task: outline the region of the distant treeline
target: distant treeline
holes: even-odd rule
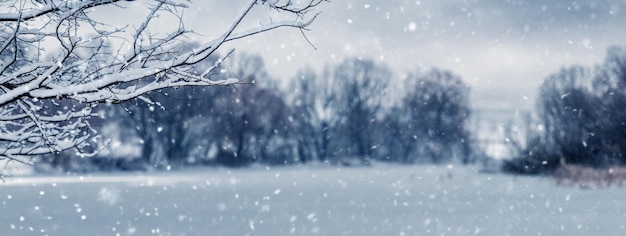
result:
[[[38,165],[72,171],[105,170],[130,170],[198,165],[244,166],[256,163],[271,165],[281,165],[312,162],[345,165],[367,165],[371,160],[401,163],[436,163],[452,161],[467,163],[473,162],[478,154],[467,126],[470,115],[469,88],[459,77],[445,70],[433,69],[425,73],[415,72],[402,79],[395,78],[389,68],[372,60],[352,58],[335,65],[329,65],[319,74],[310,69],[303,69],[291,80],[286,90],[276,85],[277,80],[269,75],[261,58],[244,54],[232,59],[214,79],[233,77],[242,79],[242,84],[226,87],[182,87],[154,92],[130,102],[109,106],[101,111],[101,118],[94,118],[94,129],[115,128],[110,138],[123,145],[90,158],[79,158],[69,152],[43,158]],[[122,148],[135,147],[140,153],[135,156],[124,154]],[[205,63],[214,63],[210,57]]]
[[[262,58],[244,54],[232,59],[214,79],[242,78],[243,84],[226,87],[184,87],[154,92],[130,102],[108,106],[100,112],[101,117],[94,120],[94,129],[101,129],[115,141],[123,144],[89,158],[81,158],[69,152],[42,158],[37,165],[69,171],[110,170],[131,170],[202,165],[239,167],[258,163],[266,165],[284,165],[315,162],[342,165],[366,165],[372,160],[399,163],[439,163],[451,161],[470,163],[484,156],[468,126],[471,111],[469,103],[469,87],[457,76],[448,71],[436,69],[408,74],[404,79],[395,78],[387,66],[368,59],[351,58],[335,65],[327,65],[321,74],[309,69],[300,70],[284,90],[266,70]],[[521,141],[509,136],[507,140],[516,153],[513,158],[504,162],[502,167],[505,172],[521,174],[547,174],[566,164],[600,168],[626,164],[626,52],[625,48],[611,47],[603,63],[592,68],[572,66],[550,76],[541,84],[536,115],[526,118],[526,130]],[[139,151],[132,155],[123,151],[130,146]],[[213,63],[215,59],[210,58],[204,63]]]

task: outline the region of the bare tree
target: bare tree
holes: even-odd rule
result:
[[[448,71],[433,69],[426,74],[411,78],[416,80],[415,85],[409,92],[402,102],[402,106],[405,110],[405,117],[408,121],[404,129],[405,140],[412,140],[406,146],[406,162],[424,161],[419,158],[428,158],[433,162],[445,162],[458,155],[464,164],[470,162],[469,132],[467,128],[467,123],[470,113],[469,98],[469,88],[461,78]]]
[[[302,162],[317,160],[321,162],[326,162],[330,152],[331,136],[335,129],[338,121],[334,105],[337,101],[337,93],[333,87],[335,81],[328,79],[319,79],[318,75],[310,68],[299,71],[295,78],[292,80],[293,96],[291,103],[294,111],[295,126],[298,131],[297,135],[298,148],[298,156]],[[329,67],[326,74],[331,72]]]
[[[391,71],[385,64],[378,64],[371,60],[363,60],[356,58],[352,59],[348,59],[335,67],[331,78],[337,81],[339,91],[339,102],[335,103],[337,112],[341,119],[339,126],[345,140],[344,151],[346,155],[357,157],[361,163],[368,163],[369,159],[373,157],[373,152],[377,145],[372,138],[375,129],[374,122],[382,112],[382,101],[385,95],[389,81],[392,77]]]
[[[191,51],[182,53],[183,39],[194,32],[184,27],[181,10],[187,7],[184,3],[189,1],[163,0],[145,1],[149,11],[142,22],[134,27],[115,27],[95,19],[90,12],[110,6],[126,7],[125,0],[0,0],[0,64],[0,159],[26,164],[30,164],[33,156],[76,148],[81,153],[86,153],[84,147],[93,142],[97,134],[90,126],[89,119],[95,116],[97,105],[104,103],[117,103],[138,97],[151,105],[159,106],[142,95],[148,92],[171,87],[228,85],[238,83],[238,78],[214,79],[223,60],[231,54],[231,50],[215,63],[204,68],[194,68],[195,64],[214,54],[228,42],[284,27],[291,27],[303,31],[311,24],[317,15],[317,6],[326,0],[310,0],[295,4],[292,0],[281,1],[250,0],[242,12],[234,17],[228,29],[212,41],[204,42]],[[259,5],[289,15],[293,20],[268,23],[251,29],[239,29],[240,23]],[[158,19],[167,15],[179,20],[176,28],[166,33],[155,33],[150,29],[164,26]],[[45,51],[52,48],[57,50]]]

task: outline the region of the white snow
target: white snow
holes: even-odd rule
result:
[[[410,22],[407,27],[409,31],[414,32],[417,28],[417,24],[414,22]]]
[[[396,166],[379,164],[374,167],[351,168],[321,167],[256,168],[231,170],[219,169],[199,169],[183,172],[78,176],[27,176],[9,178],[0,188],[0,235],[63,235],[151,235],[413,235],[622,235],[626,229],[625,190],[617,188],[589,190],[557,187],[549,178],[517,177],[498,174],[479,174],[472,168],[452,166]]]

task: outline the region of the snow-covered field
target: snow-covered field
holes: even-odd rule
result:
[[[182,172],[80,176],[47,176],[13,177],[0,186],[0,235],[569,235],[626,235],[626,190],[618,188],[591,190],[556,187],[550,179],[475,173],[475,168],[443,166],[438,167],[377,165],[373,167],[339,169],[335,167],[306,167],[239,169],[235,170],[205,169]]]

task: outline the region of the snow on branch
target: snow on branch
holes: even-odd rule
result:
[[[79,152],[94,150],[92,146],[98,134],[90,125],[90,118],[95,117],[99,104],[113,104],[139,97],[146,93],[167,88],[186,86],[221,86],[242,83],[236,78],[225,79],[219,73],[222,64],[233,52],[233,48],[213,63],[204,63],[209,57],[213,58],[226,43],[280,28],[294,28],[305,31],[319,13],[317,6],[327,0],[312,0],[297,4],[291,1],[265,0],[250,0],[242,12],[232,18],[230,26],[217,38],[198,44],[190,50],[191,45],[183,40],[194,31],[184,27],[181,8],[188,8],[186,0],[153,0],[146,4],[128,4],[121,0],[2,0],[0,7],[0,159],[29,164],[33,156],[58,152],[73,148]],[[136,26],[122,26],[114,27],[93,18],[90,12],[108,5],[123,11],[129,7],[147,6],[149,11]],[[240,24],[259,6],[267,6],[276,11],[293,16],[291,20],[272,23],[249,29],[239,29]],[[154,33],[152,29],[162,29],[164,25],[163,15],[167,17],[167,25],[174,27],[165,33]],[[177,24],[170,19],[177,19]]]
[[[17,12],[0,13],[0,22],[8,22],[6,21],[18,22],[31,20],[35,18],[47,15],[51,13],[60,12],[65,13],[65,12],[77,10],[77,9],[84,10],[102,5],[106,5],[114,3],[123,0],[102,0],[82,1],[76,0],[72,1],[68,0],[64,1],[56,1],[58,2],[52,1],[43,1],[46,4],[41,5],[28,9],[21,9]],[[37,1],[39,3],[42,1]]]

